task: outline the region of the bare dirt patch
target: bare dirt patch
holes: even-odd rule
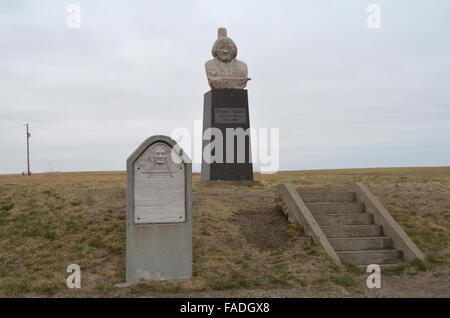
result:
[[[265,211],[258,210],[240,211],[234,214],[233,220],[239,225],[241,233],[243,234],[249,244],[257,248],[262,251],[272,251],[281,248],[288,248],[292,246],[295,238],[301,235],[299,232],[295,233],[296,236],[289,231],[289,224],[287,218],[279,205]]]

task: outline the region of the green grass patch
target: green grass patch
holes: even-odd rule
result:
[[[52,241],[56,240],[57,236],[57,233],[54,231],[48,231],[44,232],[44,233],[43,237]]]
[[[295,277],[293,280],[297,283],[301,285],[299,286],[306,287],[308,286],[308,281],[305,279],[301,277]]]
[[[239,286],[237,282],[226,280],[213,279],[213,280],[208,281],[207,286],[209,288],[213,290],[226,290],[238,288]]]
[[[408,265],[406,264],[399,264],[401,265],[392,266],[385,268],[383,268],[382,273],[386,274],[387,275],[401,275],[408,267]]]
[[[432,265],[437,265],[445,263],[445,260],[443,256],[436,254],[431,254],[427,256],[426,259],[427,262]]]
[[[91,247],[96,248],[104,248],[106,246],[104,242],[102,241],[100,237],[97,236],[89,241],[88,245]]]
[[[355,276],[348,273],[343,273],[345,274],[337,275],[332,275],[330,278],[334,283],[341,286],[348,287],[354,286],[356,285],[356,281]]]
[[[356,274],[360,274],[362,272],[360,268],[359,269],[357,265],[351,263],[343,262],[345,269],[348,273]]]
[[[3,289],[8,296],[21,296],[26,293],[30,292],[31,288],[31,286],[30,279],[20,278],[11,278],[4,284]]]
[[[61,289],[65,287],[64,283],[59,283],[51,281],[39,281],[32,289],[33,291],[41,295],[43,294],[47,295],[52,296],[58,293]]]
[[[14,204],[6,201],[0,201],[0,211],[3,212],[7,212],[14,208]]]
[[[109,280],[102,280],[104,281],[97,282],[95,288],[98,291],[102,293],[109,293],[114,290],[114,284]]]
[[[69,203],[71,204],[69,205],[74,206],[80,206],[81,204],[81,202],[76,200]]]
[[[269,275],[268,277],[268,281],[270,284],[284,286],[288,286],[291,284],[284,278],[279,276]]]
[[[427,267],[425,263],[420,260],[416,258],[416,259],[413,260],[409,262],[410,265],[414,267],[418,270],[420,271],[424,271],[427,270]]]

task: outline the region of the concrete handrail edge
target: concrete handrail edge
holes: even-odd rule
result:
[[[382,226],[384,234],[391,237],[393,242],[393,247],[402,251],[406,261],[411,261],[416,258],[422,261],[425,261],[425,256],[396,221],[394,219],[391,214],[387,211],[379,201],[363,183],[356,183],[351,185],[352,190],[356,192],[357,201],[361,202],[364,204],[366,212],[373,214],[375,223]]]

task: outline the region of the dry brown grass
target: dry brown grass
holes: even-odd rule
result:
[[[420,285],[422,279],[425,291],[436,281],[448,287],[449,269],[450,187],[450,167],[431,168],[396,168],[296,171],[282,172],[272,175],[255,174],[255,183],[224,182],[200,182],[198,173],[193,176],[193,208],[194,278],[188,281],[172,282],[145,282],[127,288],[115,289],[114,284],[123,282],[125,278],[125,236],[126,177],[124,172],[58,173],[37,174],[29,177],[14,175],[0,175],[0,296],[146,296],[199,293],[215,295],[213,291],[258,290],[295,290],[299,288],[343,288],[351,294],[356,294],[364,289],[365,276],[349,265],[345,271],[335,267],[320,248],[311,245],[301,228],[287,223],[275,200],[275,186],[280,183],[291,183],[303,190],[331,190],[346,189],[349,183],[362,182],[369,187],[429,258],[429,265],[408,264],[385,272],[395,288],[395,279],[409,280]],[[80,265],[82,272],[82,290],[68,290],[65,284],[67,266],[73,263]]]

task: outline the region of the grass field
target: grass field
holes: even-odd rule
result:
[[[198,173],[193,176],[193,218],[194,278],[188,281],[168,282],[144,282],[120,289],[113,285],[125,282],[125,244],[126,176],[121,172],[52,173],[29,176],[13,175],[0,175],[0,296],[54,296],[59,297],[98,296],[169,296],[174,297],[197,296],[245,297],[350,296],[385,296],[450,297],[450,260],[449,256],[450,202],[450,167],[429,168],[396,168],[296,171],[280,172],[273,175],[255,174],[255,183],[221,182],[200,182]],[[364,182],[427,256],[427,263],[415,262],[383,270],[381,290],[369,290],[365,283],[368,275],[351,264],[340,270],[330,261],[320,247],[312,245],[300,226],[289,225],[276,201],[276,186],[280,183],[291,183],[302,190],[341,190],[356,182]],[[81,267],[82,289],[74,290],[66,288],[66,266],[74,263]]]

